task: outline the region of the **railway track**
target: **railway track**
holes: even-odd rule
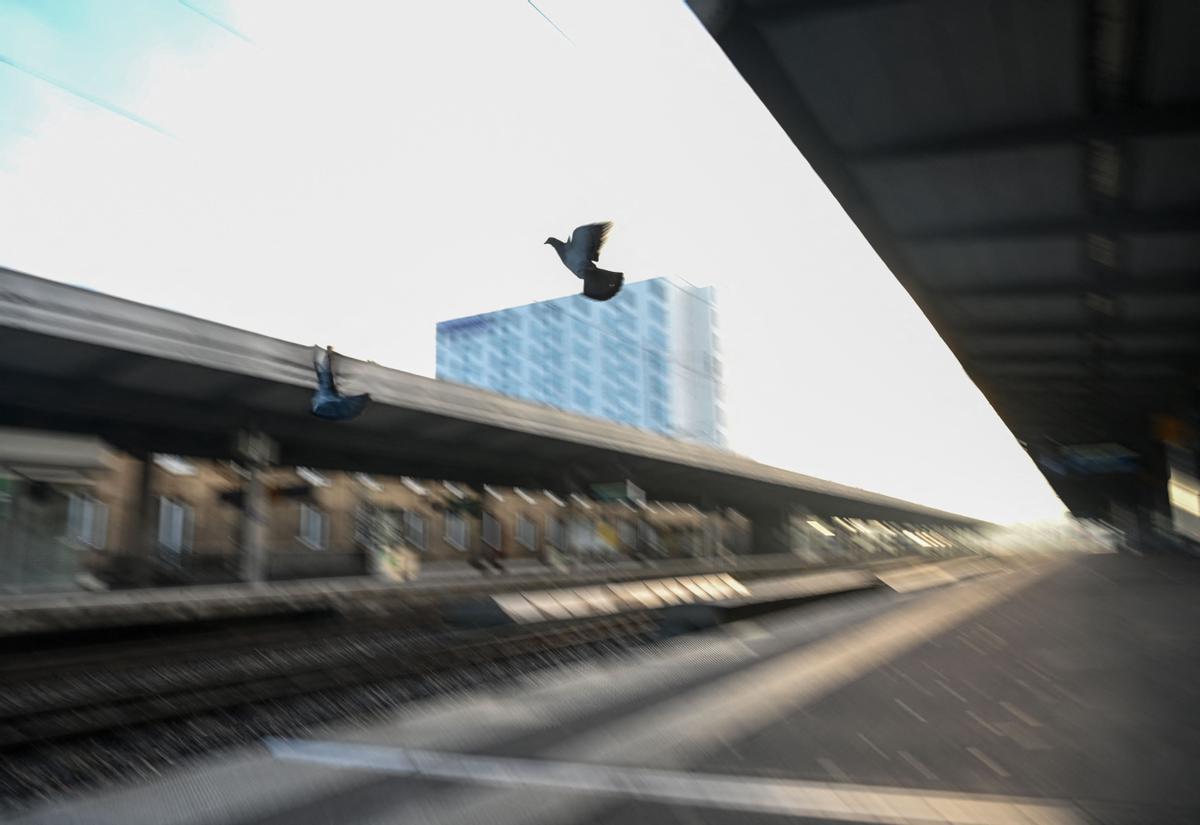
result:
[[[213,631],[183,634],[168,631],[159,636],[84,645],[68,648],[10,654],[0,660],[0,692],[15,684],[28,684],[40,679],[59,680],[66,677],[201,659],[207,655],[226,657],[256,650],[307,644],[342,637],[361,636],[372,632],[389,633],[418,633],[441,626],[440,618],[432,613],[417,620],[392,616],[349,619],[333,614],[291,620],[265,626],[243,626],[233,622]]]
[[[317,725],[385,718],[421,698],[457,692],[635,648],[661,637],[663,617],[651,609],[525,625],[518,624],[459,631],[440,623],[439,614],[324,616],[254,626],[233,624],[180,634],[169,631],[84,645],[70,644],[0,659],[0,810],[20,810],[38,799],[52,798],[115,781],[126,782],[157,774],[166,766],[270,737],[303,735]]]
[[[549,665],[555,653],[618,639],[635,642],[650,637],[656,625],[650,616],[643,613],[553,623],[544,627],[428,634],[420,638],[366,639],[347,631],[336,640],[322,640],[342,646],[335,650],[308,649],[309,655],[285,655],[284,661],[268,660],[251,669],[239,662],[207,660],[174,674],[146,673],[131,665],[93,674],[93,678],[80,687],[54,691],[39,683],[24,691],[10,681],[0,722],[0,755],[42,745],[103,734],[133,726],[266,702],[396,680],[418,680],[439,674],[493,666],[507,661],[545,656]],[[12,701],[13,694],[26,696],[25,701]]]

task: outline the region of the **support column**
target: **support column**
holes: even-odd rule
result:
[[[702,514],[702,536],[703,546],[702,555],[709,560],[715,560],[723,557],[722,546],[721,513],[711,496],[705,495],[701,497],[700,510]]]
[[[155,553],[156,545],[153,491],[153,453],[143,452],[136,456],[139,461],[137,484],[134,494],[134,504],[129,522],[124,531],[123,543],[127,554],[144,559],[150,559]]]
[[[791,511],[786,508],[771,508],[744,513],[751,523],[751,545],[750,550],[752,554],[776,554],[793,552],[792,541]]]
[[[266,581],[268,570],[267,545],[267,529],[269,521],[269,506],[263,473],[276,460],[278,449],[277,444],[262,432],[240,432],[238,439],[238,455],[248,470],[240,527],[241,553],[240,577],[244,582],[258,583]]]
[[[241,580],[256,583],[265,581],[267,576],[267,561],[266,530],[269,511],[265,486],[262,476],[262,469],[253,465],[249,470],[250,475],[246,482],[243,509],[241,515],[240,533],[241,537]]]

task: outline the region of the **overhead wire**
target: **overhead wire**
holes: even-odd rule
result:
[[[255,43],[252,39],[234,27],[208,12],[203,10],[187,0],[176,0],[179,4],[218,27],[248,43]]]
[[[548,16],[536,5],[533,2],[533,0],[527,0],[527,3],[561,35],[574,46],[574,43],[568,35]]]

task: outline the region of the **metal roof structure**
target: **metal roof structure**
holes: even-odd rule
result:
[[[576,492],[593,483],[632,479],[651,499],[736,508],[747,514],[802,506],[816,514],[976,526],[977,520],[773,467],[724,451],[467,387],[341,357],[334,363],[341,389],[349,393],[369,391],[374,399],[363,415],[351,422],[331,423],[311,416],[308,405],[316,383],[312,365],[314,348],[7,270],[0,272],[0,426],[94,434],[134,454],[153,452],[231,459],[239,431],[261,431],[277,443],[282,464]]]
[[[1146,475],[1166,486],[1150,423],[1157,414],[1195,415],[1200,362],[1200,216],[1200,4],[1183,0],[991,0],[987,2],[872,0],[690,0],[701,21],[920,307],[1071,510],[1080,515],[1105,515],[1110,500],[1144,498]],[[1141,477],[1083,477],[1063,472],[1056,460],[1066,446],[1116,444],[1139,454]]]

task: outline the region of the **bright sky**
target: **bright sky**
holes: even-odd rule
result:
[[[922,315],[681,0],[542,0],[539,5],[564,37],[525,0],[303,2],[299,0],[0,1],[0,265],[312,345],[332,343],[345,353],[425,375],[434,374],[435,321],[577,292],[578,284],[543,241],[593,219],[617,222],[601,263],[635,280],[664,275],[718,288],[731,448],[769,463],[986,519],[1024,521],[1055,516],[1064,508]]]

